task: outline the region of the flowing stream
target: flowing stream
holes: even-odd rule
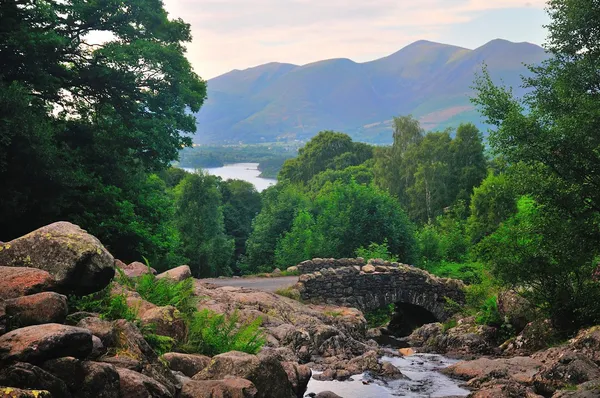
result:
[[[446,358],[440,355],[432,354],[416,354],[411,356],[399,357],[383,356],[380,361],[388,361],[398,367],[407,378],[400,380],[391,381],[387,383],[374,379],[367,373],[354,376],[348,381],[320,381],[311,379],[305,396],[311,393],[317,393],[325,391],[331,391],[344,398],[382,398],[401,397],[422,398],[467,396],[469,391],[460,387],[459,382],[440,373],[439,369],[449,366],[457,361]]]

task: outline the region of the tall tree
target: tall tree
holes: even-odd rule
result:
[[[159,171],[177,157],[178,150],[192,141],[184,135],[195,130],[195,119],[187,110],[198,111],[206,95],[205,83],[194,73],[185,57],[183,44],[191,40],[189,25],[180,20],[170,20],[160,0],[94,2],[75,0],[45,2],[26,0],[1,3],[0,10],[0,178],[4,196],[12,199],[0,202],[0,230],[5,241],[57,219],[73,220],[98,236],[121,257],[147,255],[147,244],[130,245],[132,251],[120,252],[124,240],[130,239],[130,230],[122,236],[110,226],[132,218],[138,222],[135,234],[154,234],[156,220],[144,210],[143,198],[138,197],[140,183],[146,182],[148,173]],[[108,39],[101,44],[90,42],[92,32]]]
[[[474,100],[487,120],[494,128],[490,134],[490,141],[496,152],[501,154],[512,164],[523,163],[531,170],[520,179],[527,183],[524,192],[532,196],[532,202],[523,202],[512,222],[484,240],[490,243],[491,257],[498,255],[494,268],[497,275],[504,276],[521,267],[508,281],[522,285],[536,293],[537,303],[548,310],[557,325],[568,329],[600,321],[600,316],[596,310],[600,292],[591,275],[592,265],[600,244],[600,228],[598,222],[600,214],[600,117],[600,18],[597,0],[550,0],[547,6],[551,20],[548,27],[550,35],[545,47],[553,57],[539,66],[531,66],[533,76],[523,82],[531,91],[523,100],[515,100],[510,89],[495,86],[485,71],[477,82],[478,95]],[[495,253],[492,248],[496,242],[504,242]]]
[[[189,260],[189,265],[195,277],[214,277],[224,275],[230,275],[234,252],[234,240],[225,235],[225,229],[223,212],[221,204],[222,197],[218,187],[218,178],[207,174],[200,173],[187,175],[175,189],[176,199],[176,223],[182,239],[182,252]]]

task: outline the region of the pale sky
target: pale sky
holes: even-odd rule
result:
[[[243,69],[274,61],[301,65],[320,60],[334,58],[348,58],[360,63],[386,56],[417,40],[429,40],[473,49],[493,39],[500,38],[516,42],[529,42],[541,45],[547,34],[543,27],[548,21],[543,0],[163,0],[171,18],[180,17],[192,26],[193,41],[188,47],[188,56],[196,72],[204,79],[210,79],[234,69]]]

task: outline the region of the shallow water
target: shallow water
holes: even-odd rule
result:
[[[308,385],[307,394],[312,392],[317,393],[324,391],[331,391],[344,398],[386,398],[397,397],[426,398],[460,396],[467,396],[469,391],[460,387],[459,382],[439,373],[439,369],[449,366],[457,361],[446,358],[440,355],[430,354],[417,354],[412,356],[402,357],[392,357],[384,356],[380,361],[389,361],[401,370],[408,379],[392,381],[387,384],[381,381],[373,380],[368,373],[353,376],[351,381],[340,382],[336,381],[323,382],[311,379]],[[364,385],[362,381],[370,381],[372,384]]]
[[[202,169],[210,174],[221,177],[223,180],[234,179],[240,179],[252,183],[256,188],[260,192],[272,185],[273,185],[278,181],[275,179],[263,178],[259,177],[260,173],[258,169],[258,163],[235,163],[216,168],[208,168]],[[196,169],[187,168],[183,169],[189,172],[194,172]]]

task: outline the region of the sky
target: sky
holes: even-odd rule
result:
[[[356,62],[364,62],[390,55],[416,40],[429,40],[474,49],[496,38],[542,45],[547,33],[543,26],[549,22],[543,0],[163,0],[171,18],[181,18],[192,26],[193,41],[187,45],[188,57],[197,73],[206,80],[236,69],[244,69],[270,62],[285,62],[301,65],[329,58],[349,58]]]

